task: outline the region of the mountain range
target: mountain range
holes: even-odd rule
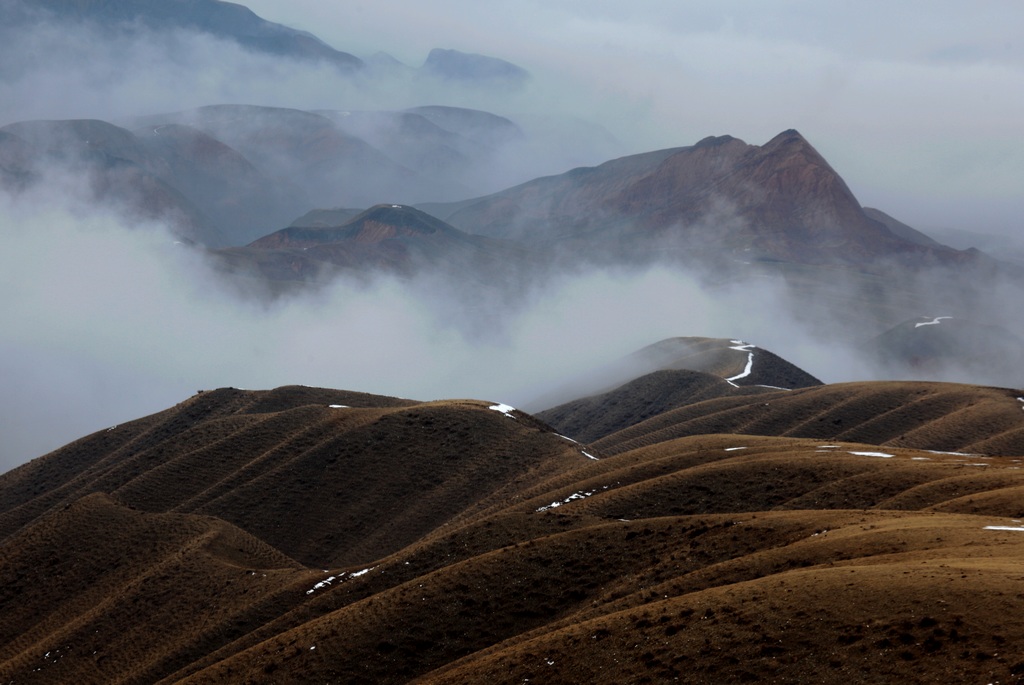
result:
[[[428,105],[400,111],[311,111],[236,105],[220,105],[136,119],[124,126],[94,120],[26,121],[0,127],[0,181],[16,192],[58,170],[86,178],[93,198],[117,205],[139,220],[169,222],[180,238],[205,248],[220,272],[267,284],[259,292],[280,293],[326,283],[342,274],[364,279],[380,273],[440,275],[457,297],[472,298],[470,285],[506,295],[583,268],[645,268],[655,264],[688,271],[710,288],[758,288],[766,281],[785,295],[780,305],[820,336],[846,337],[843,345],[893,374],[925,379],[1024,384],[1020,334],[1009,329],[989,294],[1009,284],[1024,285],[1024,268],[977,251],[950,248],[880,211],[861,206],[840,176],[799,132],[787,130],[759,147],[728,136],[707,138],[693,145],[627,156],[456,202],[421,201],[468,194],[483,169],[528,139],[523,130],[507,118],[476,110]],[[917,324],[936,314],[958,323],[923,330]]]
[[[172,35],[176,32],[192,32],[234,44],[251,53],[305,63],[330,65],[343,75],[351,77],[401,76],[446,81],[482,88],[520,88],[531,79],[529,72],[521,67],[501,58],[451,49],[433,48],[419,68],[408,67],[389,55],[378,53],[365,59],[333,47],[311,33],[265,20],[243,5],[219,0],[173,0],[161,2],[154,0],[6,0],[0,7],[0,35],[10,36],[42,25],[72,31],[86,28],[105,38],[121,36]]]

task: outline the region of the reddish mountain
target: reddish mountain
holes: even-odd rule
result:
[[[539,179],[461,206],[446,218],[455,226],[489,235],[547,243],[569,240],[573,245],[638,252],[671,250],[689,254],[723,253],[747,260],[775,260],[807,264],[858,264],[885,258],[911,264],[967,262],[972,255],[899,237],[882,222],[867,216],[840,176],[799,133],[789,129],[760,147],[728,136],[706,138],[693,146],[618,159],[595,168],[580,168],[559,176]]]

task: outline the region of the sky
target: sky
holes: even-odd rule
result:
[[[759,145],[789,127],[799,129],[843,177],[859,199],[921,229],[943,226],[1008,235],[1019,234],[1024,210],[1024,86],[1024,5],[1017,2],[694,2],[525,0],[515,3],[457,0],[324,3],[313,0],[256,0],[247,5],[266,19],[313,32],[336,48],[364,57],[382,50],[415,67],[436,47],[487,54],[514,62],[532,72],[531,84],[515,92],[352,85],[326,67],[296,67],[200,37],[179,35],[173,43],[105,41],[58,32],[22,36],[26,63],[0,62],[0,124],[29,118],[120,118],[226,102],[337,109],[443,104],[479,107],[526,122],[561,120],[531,160],[520,160],[520,174],[559,173],[580,163],[599,163],[609,149],[621,154],[692,144],[707,136],[728,134]],[[367,287],[341,281],[318,295],[262,304],[240,300],[222,287],[197,253],[178,247],[164,226],[142,227],[88,200],[83,180],[56,176],[30,194],[0,197],[0,323],[0,374],[6,389],[0,396],[0,472],[94,430],[167,408],[200,389],[229,385],[256,389],[299,383],[426,399],[462,396],[521,404],[558,376],[570,376],[671,335],[738,337],[770,349],[829,382],[860,377],[857,362],[799,333],[799,325],[771,305],[775,291],[706,293],[687,275],[663,271],[577,274],[534,294],[527,307],[505,314],[503,334],[482,342],[440,322],[451,316],[431,295],[430,283],[408,287],[386,279]],[[35,57],[53,50],[66,57],[59,69],[40,66]]]

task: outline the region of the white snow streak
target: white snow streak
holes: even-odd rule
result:
[[[502,413],[508,417],[515,419],[512,413],[515,411],[515,408],[505,404],[500,403],[487,407],[490,409]]]
[[[350,408],[348,405],[332,404],[328,406],[330,407],[328,408],[339,409],[346,408]]]
[[[366,574],[377,567],[370,567],[359,571],[351,573],[346,573],[344,572],[336,576],[331,576],[313,586],[313,587],[306,592],[307,595],[313,594],[317,590],[330,586],[335,580],[342,582],[350,578],[358,577]]]
[[[851,451],[850,454],[859,456],[863,456],[885,458],[890,458],[894,456],[893,454],[884,453],[882,452],[860,451]]]
[[[1024,532],[1024,527],[1004,526],[986,526],[982,529],[986,530],[1009,531],[1013,531]]]
[[[729,452],[733,451],[744,450],[748,448],[746,447],[732,447],[728,448],[724,448],[724,451]]]
[[[914,328],[918,328],[922,326],[935,325],[939,324],[941,320],[950,319],[954,318],[950,316],[939,316],[941,317],[936,317],[932,320],[927,322],[916,323]]]
[[[563,500],[552,502],[551,504],[541,507],[536,510],[538,512],[542,512],[559,507],[570,502],[588,497],[602,491],[607,490],[612,486],[606,485],[590,491],[578,491],[572,494]]]
[[[754,354],[751,350],[756,346],[745,343],[739,340],[731,340],[732,345],[730,349],[749,353],[744,371],[738,375],[724,379],[735,387],[739,387],[733,382],[751,375]]]

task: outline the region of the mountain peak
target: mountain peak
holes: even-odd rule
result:
[[[710,148],[717,147],[739,140],[729,135],[724,135],[722,136],[708,136],[701,140],[693,146],[693,149]]]
[[[820,156],[810,143],[800,132],[795,129],[788,129],[775,136],[761,147],[763,150],[771,151],[785,149],[796,149],[812,151],[816,156]]]

